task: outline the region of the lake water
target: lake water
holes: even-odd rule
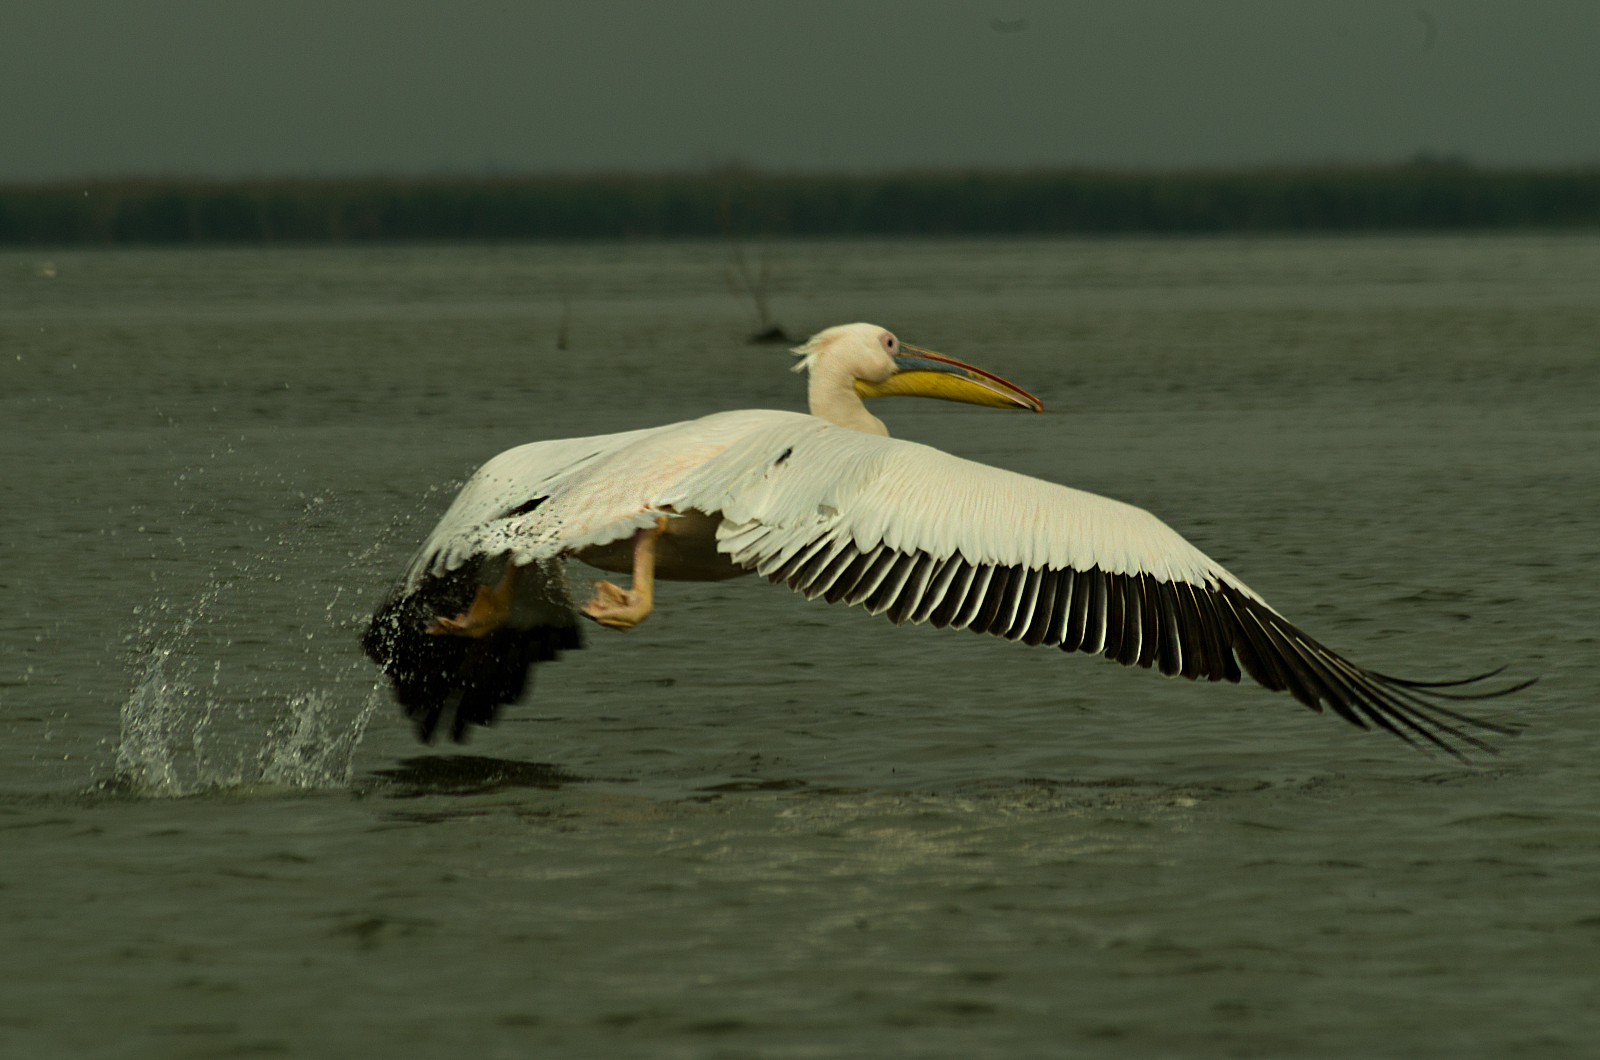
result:
[[[795,335],[860,318],[1003,375],[1044,399],[1044,417],[906,399],[874,406],[897,435],[1149,507],[1328,645],[1377,670],[1426,679],[1499,667],[1540,684],[1479,711],[1528,729],[1471,765],[1428,756],[1251,686],[1197,685],[1057,651],[889,624],[754,580],[661,586],[656,615],[628,635],[591,628],[588,649],[540,669],[535,694],[464,748],[417,745],[355,644],[365,618],[465,475],[496,451],[524,441],[631,429],[743,406],[803,410],[804,387],[782,347],[747,345],[755,316],[728,288],[729,250],[713,244],[5,252],[0,255],[0,737],[0,1052],[8,1056],[829,1057],[1582,1056],[1600,1035],[1600,236],[783,244],[774,249],[773,314]]]

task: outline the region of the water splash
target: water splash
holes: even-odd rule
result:
[[[264,729],[249,723],[229,726],[216,724],[229,715],[228,706],[208,689],[169,676],[170,651],[156,651],[150,656],[144,677],[123,707],[114,788],[143,797],[179,797],[261,786],[299,790],[349,789],[354,777],[354,759],[371,719],[384,700],[375,688],[351,715],[341,698],[324,690],[289,696],[280,706],[278,718]],[[237,720],[248,722],[243,711],[234,710]]]
[[[361,520],[357,502],[318,492],[300,492],[291,481],[257,481],[260,464],[223,460],[222,464],[186,468],[177,481],[195,482],[209,469],[206,488],[195,487],[176,524],[157,527],[150,539],[168,563],[151,563],[152,596],[133,609],[134,625],[124,633],[133,687],[122,707],[111,788],[146,797],[177,797],[240,788],[307,790],[350,789],[355,756],[373,717],[386,701],[357,645],[376,586],[385,584],[396,561],[394,541],[414,537],[413,514],[400,512],[385,528]],[[242,528],[249,537],[217,536],[216,527]],[[200,549],[185,544],[184,531],[199,535]],[[209,481],[232,471],[240,483]],[[253,499],[242,510],[237,496]]]
[[[169,680],[165,673],[169,651],[152,652],[144,677],[121,710],[121,733],[117,754],[117,786],[140,794],[190,795],[207,784],[201,749],[203,732],[209,720],[210,704],[203,715],[193,712],[188,689]]]
[[[286,720],[271,732],[260,753],[261,779],[269,783],[296,788],[349,788],[354,778],[354,757],[372,717],[385,700],[375,689],[353,720],[341,721],[339,705],[330,694],[316,692],[291,699]]]

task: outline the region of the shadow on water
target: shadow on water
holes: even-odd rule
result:
[[[557,790],[566,785],[590,782],[598,779],[570,773],[555,764],[525,762],[482,756],[450,755],[427,755],[401,760],[394,768],[372,770],[368,775],[370,786],[358,785],[359,794],[374,794],[392,798],[414,798],[430,795],[480,795],[515,789]]]

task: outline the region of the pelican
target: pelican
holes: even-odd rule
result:
[[[655,580],[720,580],[755,572],[810,599],[856,606],[899,625],[925,623],[1091,654],[1193,680],[1240,682],[1242,673],[1320,713],[1325,707],[1359,728],[1380,728],[1412,744],[1462,757],[1461,744],[1493,751],[1474,730],[1510,735],[1518,730],[1458,713],[1442,701],[1504,696],[1533,682],[1489,692],[1458,690],[1500,671],[1452,682],[1410,682],[1359,667],[1299,630],[1246,585],[1148,512],[1118,501],[958,458],[924,445],[893,439],[862,400],[910,394],[1007,409],[1043,411],[1037,398],[986,370],[904,343],[883,327],[859,322],[828,328],[794,350],[808,376],[809,415],[769,410],[731,411],[655,428],[521,445],[492,458],[468,481],[376,612],[362,640],[424,743],[445,723],[457,742],[523,695],[533,666],[581,646],[580,615],[617,631],[632,629],[652,613]],[[575,609],[564,575],[566,558],[632,577],[630,589],[599,581],[592,598]]]

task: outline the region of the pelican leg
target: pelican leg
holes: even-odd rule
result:
[[[631,590],[625,590],[609,582],[596,582],[596,595],[581,607],[582,613],[604,626],[622,631],[630,629],[642,622],[653,611],[653,586],[656,542],[668,524],[668,516],[657,518],[654,528],[637,530],[634,536],[634,564]]]
[[[499,582],[493,588],[480,584],[470,609],[454,617],[437,616],[433,624],[425,631],[429,634],[482,638],[502,626],[510,616],[511,600],[521,573],[513,558],[508,558],[505,570]]]

